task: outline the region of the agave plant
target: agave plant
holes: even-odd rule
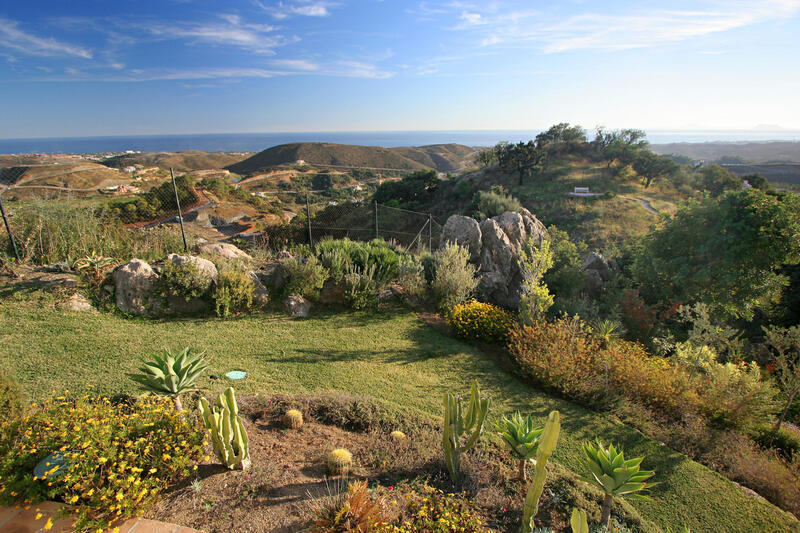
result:
[[[544,430],[544,426],[535,426],[533,418],[528,415],[523,417],[518,411],[511,418],[505,417],[496,425],[496,429],[516,460],[519,462],[519,476],[523,481],[527,480],[526,469],[526,464],[535,457],[540,439]]]
[[[101,280],[106,274],[116,263],[116,259],[110,257],[106,257],[98,254],[93,250],[90,254],[76,260],[73,264],[73,268],[77,271],[90,277],[96,280]]]
[[[152,393],[172,397],[178,412],[183,411],[180,395],[194,389],[194,384],[198,377],[207,367],[207,362],[203,353],[193,353],[188,347],[176,354],[168,349],[161,355],[154,356],[153,360],[147,362],[139,369],[142,373],[130,375],[131,378]]]
[[[644,457],[625,460],[622,449],[617,449],[612,445],[605,447],[598,438],[595,445],[590,442],[583,443],[583,448],[586,458],[583,465],[591,472],[591,476],[582,476],[583,480],[600,488],[605,494],[602,510],[601,525],[607,528],[609,522],[613,497],[627,495],[646,498],[635,493],[655,485],[645,481],[655,475],[654,471],[640,470],[640,465]]]

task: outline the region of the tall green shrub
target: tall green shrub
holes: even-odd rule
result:
[[[328,276],[327,270],[319,262],[315,256],[311,256],[306,258],[300,257],[293,257],[284,261],[282,266],[286,277],[286,283],[284,290],[286,295],[296,294],[313,300],[318,297],[319,292]]]
[[[447,312],[455,306],[464,302],[470,297],[477,285],[478,281],[475,277],[476,268],[468,263],[469,255],[468,250],[453,243],[451,243],[434,253],[435,278],[432,283],[432,290],[438,306],[442,312]]]

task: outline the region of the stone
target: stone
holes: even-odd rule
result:
[[[230,243],[217,242],[215,243],[205,243],[197,245],[196,248],[197,252],[209,255],[215,255],[227,259],[253,259],[250,255]]]
[[[388,287],[378,292],[377,297],[379,303],[386,303],[391,302],[397,300],[398,296],[395,293],[391,288]]]
[[[480,259],[482,238],[480,226],[476,220],[468,217],[457,215],[453,215],[448,218],[442,231],[441,246],[442,247],[449,243],[456,243],[467,248],[470,254],[470,262],[476,262]]]
[[[327,305],[344,305],[344,287],[342,283],[329,278],[324,283],[320,291],[320,295],[319,299],[320,303]]]
[[[605,257],[599,253],[595,252],[591,252],[584,258],[582,266],[584,271],[596,271],[602,281],[609,281],[612,277],[612,269]]]
[[[206,259],[194,256],[184,256],[176,254],[169,254],[166,258],[166,260],[179,265],[190,263],[202,274],[206,276],[209,280],[209,285],[216,282],[218,278],[218,272],[216,266],[210,261]]]
[[[293,257],[291,253],[287,250],[283,250],[279,252],[276,256],[278,260],[283,261],[289,259]]]
[[[298,318],[305,318],[309,315],[311,307],[311,302],[299,295],[290,295],[284,299],[284,306],[291,317]]]
[[[513,248],[517,256],[519,254],[523,244],[527,239],[527,233],[522,215],[516,212],[505,212],[490,219],[498,225],[506,235],[510,244]]]
[[[528,210],[523,207],[520,211],[528,238],[532,238],[537,244],[541,244],[541,242],[549,238],[549,234],[544,224],[534,215]]]
[[[65,262],[59,262],[52,264],[43,266],[37,269],[37,270],[41,272],[52,273],[67,273],[72,271],[72,270],[69,264]]]
[[[281,263],[267,263],[261,270],[256,272],[256,275],[264,286],[269,290],[273,291],[277,291],[283,288],[285,284],[285,275],[283,267]]]
[[[56,287],[73,288],[77,286],[77,276],[71,274],[61,273],[37,272],[32,272],[24,277],[24,282],[40,288],[51,288]]]
[[[261,281],[257,273],[252,271],[247,275],[252,279],[254,287],[253,302],[256,307],[266,307],[270,301],[270,294],[268,289]]]
[[[116,268],[111,275],[115,285],[115,299],[117,307],[124,312],[141,315],[154,311],[157,306],[157,300],[153,297],[154,287],[158,276],[147,262],[139,259],[132,260]]]
[[[78,312],[94,312],[95,309],[86,297],[79,293],[73,293],[69,298],[59,303],[58,307],[64,310]]]
[[[511,242],[506,234],[496,220],[492,218],[481,222],[482,242],[482,246],[480,268],[480,272],[500,272],[505,277],[510,277],[519,256],[518,250]]]

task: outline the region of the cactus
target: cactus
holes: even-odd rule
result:
[[[465,412],[462,397],[457,397],[449,393],[445,394],[444,401],[443,446],[445,461],[452,480],[456,485],[460,485],[461,477],[460,457],[461,453],[473,447],[477,442],[483,430],[490,402],[488,398],[481,398],[477,380],[471,386],[469,405]]]
[[[342,475],[347,473],[350,469],[352,462],[352,454],[347,450],[343,448],[339,448],[331,451],[327,458],[327,464],[329,472],[334,475]]]
[[[210,407],[208,401],[201,397],[199,409],[205,426],[210,432],[215,453],[222,463],[230,469],[239,468],[245,471],[250,465],[250,459],[247,434],[241,419],[238,415],[238,408],[233,387],[230,387],[218,397],[218,406]]]
[[[284,415],[283,420],[284,426],[288,429],[292,429],[296,430],[301,428],[303,424],[303,416],[300,410],[292,409],[287,411]]]
[[[570,522],[572,533],[589,533],[589,529],[586,512],[583,509],[573,508]]]
[[[390,437],[397,443],[405,441],[407,438],[406,434],[404,432],[397,430],[390,432]]]
[[[534,528],[534,518],[538,510],[539,500],[543,491],[546,474],[546,462],[556,447],[560,431],[560,415],[558,411],[552,411],[548,416],[544,429],[540,437],[534,462],[534,475],[526,496],[523,508],[522,533],[531,533]]]

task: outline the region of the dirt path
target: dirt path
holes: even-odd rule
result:
[[[641,198],[636,197],[622,196],[623,198],[636,201],[647,211],[656,215],[660,215],[661,213],[653,207],[649,201]]]

